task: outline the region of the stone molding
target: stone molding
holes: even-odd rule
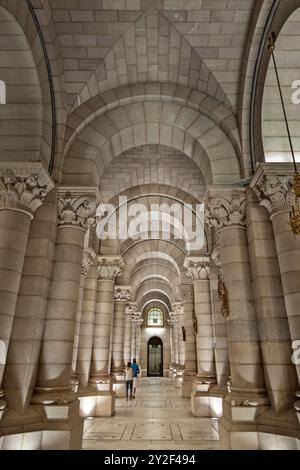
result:
[[[207,225],[213,227],[217,230],[232,226],[246,227],[246,194],[245,189],[241,188],[211,186],[208,189],[205,205],[205,221]]]
[[[114,301],[119,302],[128,302],[130,299],[132,294],[132,290],[130,286],[115,286],[114,293]]]
[[[203,280],[209,280],[210,268],[209,264],[210,266],[209,258],[207,257],[186,257],[184,263],[184,267],[185,267],[187,271],[187,275],[191,277],[194,281]]]
[[[294,176],[294,172],[290,165],[274,165],[270,166],[266,164],[259,165],[255,174],[250,183],[250,186],[258,198],[260,205],[265,207],[271,216],[279,212],[286,211],[291,211],[291,209],[295,203],[295,194],[293,190]]]
[[[109,255],[107,256],[99,256],[98,259],[98,278],[99,280],[103,279],[112,280],[114,281],[117,276],[121,273],[124,266],[124,264],[123,260],[121,256],[115,256]]]
[[[193,286],[188,285],[186,286],[180,286],[181,296],[182,294],[182,300],[184,304],[193,303],[194,299]]]
[[[64,187],[58,187],[58,226],[68,226],[68,225],[86,228],[90,226],[95,226],[97,221],[96,214],[98,204],[100,199],[98,188]]]
[[[89,269],[92,263],[96,256],[96,255],[95,251],[91,248],[86,248],[83,253],[83,256],[81,268],[81,274],[85,277],[87,276]]]
[[[29,213],[32,217],[35,212],[43,203],[46,196],[54,187],[54,183],[41,162],[19,163],[12,163],[2,162],[0,165],[0,209],[9,209],[20,210]]]

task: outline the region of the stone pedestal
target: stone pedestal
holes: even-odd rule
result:
[[[217,389],[216,385],[211,382],[206,383],[201,381],[201,378],[197,378],[193,383],[193,387],[191,397],[191,409],[194,416],[199,417],[211,417],[220,418],[223,413],[223,401],[225,393]]]
[[[223,400],[223,416],[219,423],[219,431],[221,448],[231,450],[259,450],[258,425],[258,419],[268,408],[268,400],[265,398],[257,398],[258,395],[253,396],[253,399],[246,400],[230,394]]]
[[[88,417],[109,417],[114,415],[115,409],[115,393],[113,387],[114,382],[112,377],[102,378],[103,379],[91,377],[90,382],[91,387],[87,390],[84,391],[84,397],[79,392],[80,408],[80,416],[85,418]]]

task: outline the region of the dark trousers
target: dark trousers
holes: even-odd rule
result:
[[[133,380],[127,380],[126,383],[126,397],[128,400],[128,391],[130,388],[130,399],[132,399],[132,394],[133,384]]]

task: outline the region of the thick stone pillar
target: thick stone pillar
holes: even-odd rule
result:
[[[61,439],[65,439],[65,448],[80,448],[82,437],[82,421],[79,417],[79,403],[72,387],[71,378],[72,362],[74,339],[83,254],[85,231],[90,223],[95,223],[96,205],[99,198],[98,191],[94,189],[61,187],[59,191],[58,204],[58,225],[55,252],[43,339],[37,385],[32,403],[40,406],[47,417],[47,424],[53,429],[64,429],[63,437],[58,432],[55,440],[51,440],[51,446],[61,448],[63,445]]]
[[[77,388],[79,384],[79,380],[76,373],[77,368],[78,354],[80,333],[82,316],[83,301],[85,281],[87,275],[90,267],[93,261],[96,256],[96,254],[92,248],[87,248],[84,250],[81,269],[81,275],[78,302],[75,330],[73,351],[72,364],[72,379],[74,387]]]
[[[185,366],[185,344],[183,340],[184,315],[182,303],[178,302],[173,303],[173,308],[176,315],[177,321],[177,330],[178,352],[178,365],[176,375],[176,388],[181,388],[183,373]]]
[[[141,331],[141,326],[143,322],[143,319],[141,318],[141,314],[140,312],[136,325],[136,353],[135,357],[138,364],[140,363],[140,349]]]
[[[213,331],[211,305],[209,277],[209,269],[210,262],[208,257],[187,257],[183,266],[187,269],[189,275],[193,278],[194,290],[195,315],[194,320],[194,332],[196,336],[197,358],[197,376],[193,384],[193,390],[191,399],[192,411],[195,416],[217,416],[220,408],[215,402],[217,399],[210,392],[211,387],[216,384],[215,364]]]
[[[123,266],[123,262],[121,256],[100,256],[98,259],[98,280],[95,321],[92,362],[90,382],[97,391],[97,394],[93,396],[94,402],[90,396],[91,407],[90,416],[113,416],[115,407],[115,394],[113,390],[113,381],[110,375],[112,334],[113,328],[114,300],[114,286],[116,276],[121,273]]]
[[[196,343],[196,339],[194,327],[194,303],[193,286],[187,285],[183,285],[180,287],[181,291],[184,313],[183,339],[185,346],[185,368],[183,374],[183,380],[181,386],[181,393],[183,397],[191,397],[193,382],[196,376],[197,372]]]
[[[4,414],[6,403],[2,386],[2,382],[7,360],[19,290],[27,245],[31,221],[35,212],[42,204],[47,194],[54,186],[52,181],[41,163],[11,163],[0,163],[0,401],[0,421]],[[24,408],[24,398],[18,399],[15,395],[26,394],[22,367],[15,364],[14,354],[11,352],[9,362],[19,368],[18,372],[9,378],[10,374],[6,374],[6,385],[9,391],[14,390],[15,392],[10,401],[10,407]],[[16,349],[17,336],[24,340],[26,320],[19,318],[23,316],[18,308],[18,327],[14,330],[12,351]],[[18,354],[21,358],[21,365],[24,361],[24,353],[19,348]],[[24,304],[24,316],[29,313]],[[26,397],[25,406],[29,403]],[[19,376],[22,383],[19,385]],[[28,333],[32,334],[29,327]],[[20,386],[21,390],[17,392]]]
[[[258,438],[256,425],[258,416],[265,411],[265,407],[268,403],[266,393],[258,333],[256,314],[253,303],[251,270],[248,252],[248,243],[246,227],[246,207],[245,190],[241,188],[215,187],[208,188],[208,196],[206,202],[206,221],[219,232],[221,262],[223,271],[224,281],[228,295],[228,315],[226,320],[232,387],[231,392],[225,399],[223,405],[224,416],[220,421],[220,438],[222,448],[232,449],[241,448],[258,448]]]
[[[269,213],[273,228],[280,272],[289,329],[292,342],[292,348],[298,348],[300,335],[300,237],[294,235],[289,224],[292,207],[295,201],[295,195],[292,187],[294,180],[294,170],[292,165],[286,164],[264,164],[259,166],[251,182],[250,186],[254,191],[260,200],[260,204],[264,206]],[[298,380],[298,392],[296,392],[297,400],[294,405],[300,423],[300,361],[295,364]]]
[[[291,340],[278,261],[273,230],[267,211],[259,205],[256,197],[252,190],[247,191],[247,210],[249,249],[253,279],[255,302],[258,319],[260,340],[264,365],[266,384],[269,398],[275,413],[281,413],[290,408],[295,400],[295,395],[298,383],[294,364],[292,363],[291,346]]]
[[[125,319],[125,315],[126,303],[130,300],[131,294],[131,290],[130,286],[121,286],[115,286],[114,295],[114,310],[112,342],[112,360],[111,373],[114,377],[115,381],[114,388],[117,397],[121,397],[125,396],[124,367],[124,341]]]
[[[222,282],[223,276],[220,263],[219,247],[216,247],[211,255],[210,274],[210,287],[211,295],[212,315],[214,330],[215,352],[216,377],[218,386],[217,387],[221,395],[224,396],[227,391],[227,384],[230,374],[227,337],[226,328],[226,320],[227,310],[223,308],[222,294]]]
[[[131,363],[133,358],[136,358],[136,334],[137,326],[135,314],[132,318],[132,328],[131,333],[132,331],[131,338]]]
[[[84,389],[88,386],[89,381],[92,355],[94,332],[96,300],[97,293],[98,271],[97,263],[99,263],[95,257],[92,264],[90,267],[84,280],[83,296],[82,303],[82,310],[80,326],[76,371],[76,375],[78,379],[80,392],[84,393]]]
[[[132,351],[132,330],[133,326],[132,322],[132,318],[136,310],[136,303],[130,302],[126,307],[125,312],[125,316],[124,337],[124,355],[123,357],[125,366],[127,363],[132,361],[131,349]]]

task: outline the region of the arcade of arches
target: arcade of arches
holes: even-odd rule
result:
[[[213,418],[221,449],[296,449],[300,446],[300,339],[300,238],[293,235],[289,221],[294,198],[294,172],[273,64],[267,47],[269,34],[274,30],[278,37],[275,52],[296,158],[300,162],[300,107],[290,98],[300,77],[300,0],[0,0],[0,449],[81,449],[86,418],[104,419],[118,420],[118,400],[124,400],[124,364],[136,357],[141,370],[141,384],[157,380],[171,385],[188,405],[193,426]],[[127,218],[138,213],[137,236]],[[182,213],[191,221],[188,229],[179,217]],[[115,236],[109,231],[115,223]]]

